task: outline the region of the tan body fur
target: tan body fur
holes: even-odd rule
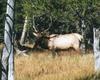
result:
[[[74,48],[76,51],[79,50],[80,41],[81,41],[81,39],[83,38],[80,34],[77,33],[65,34],[64,35],[56,35],[56,34],[53,34],[49,36],[52,36],[53,35],[54,37],[52,37],[49,39],[49,41],[48,41],[48,47],[49,47],[49,49],[67,49],[71,47]],[[55,36],[54,36],[55,35]]]

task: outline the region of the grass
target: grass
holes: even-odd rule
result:
[[[77,53],[73,52],[65,52],[64,55],[62,51],[62,55],[54,57],[52,57],[52,55],[50,51],[39,51],[37,52],[35,51],[30,53],[30,56],[24,57],[26,56],[21,56],[15,55],[15,80],[100,80],[100,74],[96,76],[95,77],[94,67],[94,63],[93,54],[88,54],[80,56],[81,55],[72,55],[75,54]],[[1,53],[3,45],[0,45],[0,53]],[[69,55],[70,53],[71,55]]]
[[[92,80],[92,78],[94,74],[94,65],[93,56],[92,54],[82,55],[83,56],[77,55],[67,55],[55,56],[57,57],[53,58],[49,51],[46,51],[42,52],[32,52],[32,54],[31,55],[27,57],[21,56],[15,56],[15,80]]]

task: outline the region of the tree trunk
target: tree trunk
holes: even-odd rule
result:
[[[26,15],[25,20],[23,28],[23,31],[21,36],[20,43],[22,46],[25,42],[25,38],[27,31],[27,24],[28,20]]]
[[[94,43],[93,47],[94,51],[95,65],[95,70],[96,72],[100,72],[100,44],[99,46],[100,42],[100,30],[95,28],[93,28],[94,38]]]
[[[85,33],[84,28],[85,30],[86,26],[83,19],[82,21],[81,19],[81,28],[82,26],[81,30],[83,38],[81,45],[82,53],[86,53],[86,49],[85,42]]]
[[[14,14],[14,4],[15,0],[8,0],[7,3],[7,8],[6,12],[7,16],[6,14],[5,26],[4,35],[4,40],[5,46],[4,46],[1,58],[2,69],[1,80],[14,80],[14,55],[13,52],[14,54],[13,50],[14,51],[13,47],[14,49],[13,42],[13,35],[14,31],[13,33],[14,29],[13,31],[14,27],[13,29]]]

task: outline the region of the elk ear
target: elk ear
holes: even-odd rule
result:
[[[34,32],[33,31],[33,35],[37,37],[39,36],[38,33]]]

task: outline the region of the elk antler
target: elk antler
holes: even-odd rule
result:
[[[35,26],[34,17],[33,15],[33,24],[32,28],[33,28],[35,32],[39,32],[38,31]]]
[[[50,19],[51,23],[50,23],[48,28],[45,30],[43,31],[46,32],[51,28],[52,24],[52,18],[50,16]]]
[[[50,29],[52,24],[52,19],[50,17],[51,22],[51,23],[50,23],[48,28],[41,32],[39,32],[39,28],[37,31],[37,29],[34,25],[35,25],[34,20],[34,16],[33,19],[33,24],[34,24],[33,27],[34,30],[33,35],[35,35],[37,37],[44,36],[48,36],[50,34],[48,33],[47,33],[49,29]]]

